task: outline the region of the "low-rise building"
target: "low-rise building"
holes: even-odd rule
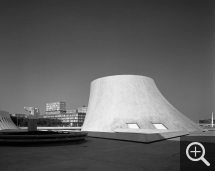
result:
[[[42,117],[45,118],[58,119],[62,121],[62,123],[68,123],[69,126],[76,127],[81,127],[83,125],[85,118],[87,110],[87,107],[85,106],[77,108],[79,109],[66,110],[66,108],[59,108],[55,106],[57,105],[51,105],[51,103],[45,106],[48,106],[48,111],[46,107],[46,114]],[[55,102],[55,104],[59,105],[59,103]],[[66,107],[66,104],[65,105]],[[50,107],[51,106],[53,107]]]
[[[87,107],[85,106],[81,107],[80,107],[76,110],[78,110],[78,113],[86,113],[87,111]]]
[[[59,102],[46,103],[46,114],[59,114],[66,113],[66,102],[59,101]]]

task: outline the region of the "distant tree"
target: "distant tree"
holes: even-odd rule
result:
[[[64,123],[59,119],[43,118],[39,118],[37,124],[37,126],[46,127],[56,127],[67,126],[70,124],[68,123]],[[15,117],[11,116],[12,121],[13,121],[16,126],[25,127],[29,126],[28,125],[28,118],[23,118]]]
[[[59,126],[63,124],[61,120],[59,119],[44,118],[39,118],[41,119],[38,119],[37,125],[40,126],[46,127],[50,126],[55,127]]]
[[[16,126],[27,127],[28,123],[28,122],[27,118],[17,117],[15,117],[11,116],[11,119]]]
[[[28,119],[26,118],[20,118],[19,126],[22,127],[27,127],[28,125]]]

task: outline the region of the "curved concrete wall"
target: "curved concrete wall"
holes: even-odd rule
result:
[[[0,130],[9,129],[19,129],[13,122],[10,117],[9,112],[4,111],[0,111]]]
[[[91,84],[90,94],[88,108],[82,131],[110,132],[114,132],[114,130],[119,128],[126,129],[128,128],[128,123],[136,123],[140,129],[155,129],[153,123],[161,123],[170,130],[180,130],[193,131],[202,130],[200,127],[173,107],[164,97],[160,92],[151,78],[143,76],[129,75],[120,75],[116,76],[110,76],[94,80]]]

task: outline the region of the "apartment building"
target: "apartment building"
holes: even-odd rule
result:
[[[77,108],[79,109],[66,110],[66,102],[64,102],[60,101],[60,102],[47,103],[46,106],[46,114],[42,117],[47,118],[58,119],[62,121],[64,123],[68,123],[69,126],[76,127],[80,127],[83,125],[85,118],[87,110],[87,107],[85,106]]]

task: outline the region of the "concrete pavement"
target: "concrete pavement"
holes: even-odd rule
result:
[[[113,140],[108,139],[92,138],[87,137],[85,140],[71,143],[59,144],[28,145],[18,146],[0,146],[1,157],[0,160],[0,170],[3,171],[60,171],[86,170],[93,171],[101,170],[104,171],[108,170],[115,171],[125,170],[132,171],[153,171],[157,170],[162,171],[166,171],[170,170],[179,171],[180,165],[179,163],[180,159],[180,145],[179,138],[171,139],[148,144],[133,142]]]

